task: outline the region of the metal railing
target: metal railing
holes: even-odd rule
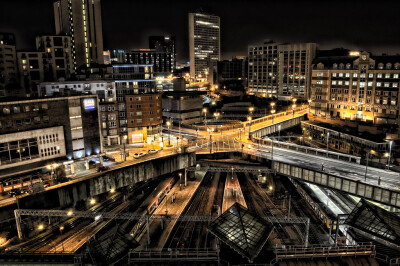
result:
[[[144,262],[146,261],[150,262],[161,261],[189,261],[187,262],[196,261],[219,261],[219,250],[211,249],[206,249],[185,248],[183,249],[156,249],[140,250],[136,251],[131,249],[128,254],[128,258],[129,262],[136,262],[140,261]]]
[[[375,256],[376,252],[375,247],[370,241],[366,243],[362,242],[357,245],[336,246],[318,245],[312,245],[307,247],[301,246],[288,246],[284,248],[279,248],[274,250],[276,257],[277,261],[285,259],[302,258],[332,257],[353,256]]]

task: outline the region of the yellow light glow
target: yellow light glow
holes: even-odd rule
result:
[[[38,227],[39,230],[43,230],[44,229],[44,225],[42,224],[41,223]]]
[[[270,191],[274,189],[273,188],[272,186],[269,186],[269,189]]]
[[[72,211],[68,211],[67,215],[70,216],[74,215],[73,214],[73,212]]]
[[[115,192],[115,189],[113,188],[111,188],[110,192],[113,193]]]
[[[93,205],[97,202],[96,201],[95,199],[91,199],[90,202],[91,205]]]
[[[62,231],[63,229],[64,231],[64,226],[61,226],[59,229]]]

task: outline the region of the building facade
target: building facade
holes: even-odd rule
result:
[[[15,169],[16,171],[25,167],[30,168],[43,166],[51,162],[62,162],[87,159],[96,156],[102,152],[102,144],[98,114],[98,101],[96,96],[77,96],[73,97],[66,97],[26,100],[0,103],[0,177],[3,170]]]
[[[15,38],[14,34],[8,33],[0,33],[0,97],[14,96],[18,96],[24,93],[20,91],[20,87],[18,84],[18,72],[16,50],[16,45]]]
[[[366,52],[362,52],[354,56],[319,57],[315,59],[312,72],[311,101],[311,113],[317,116],[332,118],[336,118],[365,121],[371,121],[375,124],[391,124],[398,123],[399,113],[400,56],[373,56]]]
[[[316,54],[317,44],[313,43],[287,44],[279,44],[272,41],[266,41],[261,44],[249,46],[248,55],[249,64],[248,65],[248,93],[261,97],[276,97],[286,99],[293,97],[297,98],[308,99],[311,82],[311,75],[312,61]]]
[[[170,53],[172,56],[171,60],[172,60],[173,71],[177,70],[176,69],[176,47],[175,36],[150,36],[149,39],[149,48],[155,50],[159,52]]]
[[[165,121],[170,120],[176,124],[180,123],[182,125],[190,125],[203,122],[203,115],[202,111],[203,105],[203,99],[202,95],[206,95],[206,92],[194,91],[176,91],[172,92],[164,92],[162,101],[163,113],[163,118]]]
[[[88,66],[93,63],[103,64],[103,41],[102,30],[101,7],[100,0],[59,0],[53,3],[54,10],[55,26],[57,35],[66,34],[72,38],[72,47],[73,57],[75,64],[75,68],[79,67],[83,65]]]
[[[121,138],[119,129],[118,110],[118,104],[115,102],[104,101],[99,103],[100,114],[101,124],[101,129],[103,140],[103,144],[108,146],[117,145],[121,144]]]
[[[148,93],[150,94],[142,93],[144,94],[132,95],[126,95],[125,98],[126,103],[127,125],[127,132],[128,142],[131,143],[144,142],[150,144],[158,139],[158,137],[161,131],[162,117],[162,105],[161,94],[155,93]]]
[[[190,66],[190,76],[193,78],[207,78],[209,71],[213,64],[214,64],[221,59],[220,46],[220,17],[218,16],[199,13],[189,13],[189,44]]]
[[[174,70],[175,58],[171,52],[158,51],[154,49],[142,49],[138,50],[134,50],[126,53],[126,63],[131,64],[138,64],[153,65],[153,72],[155,76],[168,76],[172,74]]]
[[[42,97],[71,96],[69,95],[97,95],[100,102],[106,101],[107,102],[116,102],[116,94],[115,85],[112,81],[108,81],[100,80],[93,81],[87,80],[89,81],[73,81],[51,82],[46,82],[40,83],[39,96]]]

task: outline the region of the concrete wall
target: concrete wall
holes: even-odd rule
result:
[[[183,154],[173,155],[148,161],[111,170],[105,173],[100,173],[92,178],[80,181],[72,182],[64,186],[21,198],[19,201],[20,208],[25,209],[41,209],[64,208],[73,207],[77,201],[86,199],[109,191],[113,188],[119,188],[134,184],[139,181],[150,179],[176,171],[196,164],[196,157],[195,153],[185,153]],[[15,204],[0,208],[0,221],[5,220],[14,216],[13,210],[16,207]]]

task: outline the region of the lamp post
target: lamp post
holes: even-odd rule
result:
[[[126,145],[127,135],[124,135],[123,138],[124,140],[123,145],[123,149],[124,151],[123,150],[124,154],[124,163],[126,160]]]
[[[393,141],[391,139],[389,149],[388,164],[388,168],[390,171],[390,167],[391,153]]]
[[[210,129],[208,127],[207,131],[208,129],[210,140],[210,155],[212,152],[212,136],[211,132],[214,131],[214,128]]]
[[[219,112],[215,112],[214,114],[216,123],[217,123],[217,120],[220,115],[220,113]]]
[[[312,100],[310,99],[308,100],[309,106],[309,113],[311,113],[311,104]]]
[[[206,108],[202,108],[204,109],[202,110],[204,114],[204,124],[207,125],[206,115],[207,113],[207,109]]]
[[[52,163],[54,164],[47,165],[47,169],[51,170],[51,179],[53,183],[54,186],[54,179],[55,169],[56,169],[58,165],[57,163]]]
[[[60,231],[61,239],[62,237],[62,231],[64,230],[64,226],[60,226],[59,231]],[[64,253],[64,247],[63,242],[64,242],[62,239],[62,250]]]
[[[249,124],[248,137],[249,141],[251,139],[250,135],[251,127],[251,121],[252,119],[250,115],[248,118]]]
[[[328,132],[327,135],[327,145],[326,143],[327,147],[327,156],[328,158],[329,146],[329,140],[330,132]]]
[[[295,114],[295,112],[296,104],[293,104],[292,106],[293,118]]]
[[[182,179],[182,173],[179,173],[180,182],[179,186],[181,191]]]
[[[280,134],[281,126],[279,123],[278,128],[278,141],[280,138]]]
[[[274,113],[276,112],[275,109],[273,109],[271,110],[272,118],[272,124],[274,124]]]
[[[171,122],[169,121],[166,122],[169,132],[168,141],[168,146],[171,146],[170,141],[171,129],[170,131]]]
[[[368,164],[370,152],[367,152],[366,164],[365,175],[365,182],[367,180],[367,176]],[[372,153],[372,150],[371,151]]]

